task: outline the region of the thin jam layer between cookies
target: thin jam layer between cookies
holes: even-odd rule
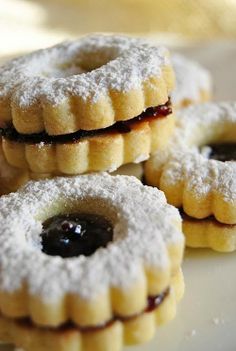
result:
[[[99,215],[84,213],[74,213],[70,214],[63,214],[51,217],[43,223],[43,230],[41,234],[42,242],[42,251],[47,254],[53,256],[57,255],[63,257],[63,258],[74,257],[81,255],[88,256],[92,255],[98,248],[105,247],[113,238],[113,225],[104,217]]]
[[[131,132],[132,128],[140,122],[154,120],[158,118],[164,118],[172,113],[170,98],[166,103],[166,104],[155,107],[147,108],[143,113],[136,117],[126,121],[120,121],[109,127],[101,129],[90,131],[80,130],[74,133],[64,135],[54,136],[49,135],[44,132],[37,134],[19,134],[12,126],[4,128],[0,128],[0,135],[9,140],[14,141],[20,143],[37,144],[42,143],[46,144],[57,143],[61,144],[70,143],[74,143],[78,142],[82,139],[91,137],[100,136],[106,134],[115,134],[119,133],[122,134]]]
[[[95,326],[80,326],[76,325],[72,322],[68,322],[55,329],[50,327],[45,328],[40,326],[40,328],[53,331],[60,332],[64,332],[76,329],[77,330],[83,333],[90,332],[98,332],[108,328],[113,325],[116,321],[125,322],[131,321],[146,313],[150,313],[158,309],[161,304],[163,303],[170,293],[170,288],[167,288],[164,292],[158,295],[154,296],[149,296],[147,300],[147,307],[141,312],[134,315],[124,317],[120,316],[114,316],[111,320],[107,321],[102,324]],[[32,327],[30,328],[36,327],[30,318],[19,318],[15,321],[23,326]]]

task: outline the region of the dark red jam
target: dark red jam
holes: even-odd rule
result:
[[[225,162],[226,161],[236,161],[236,143],[235,143],[229,142],[231,143],[217,143],[207,145],[209,146],[211,150],[209,156],[210,159],[213,159]]]
[[[144,314],[144,313],[148,313],[152,312],[158,308],[164,301],[168,296],[170,291],[169,287],[161,294],[154,296],[150,296],[148,297],[147,306],[143,311],[135,315],[124,317],[119,316],[115,316],[110,320],[100,325],[94,326],[89,326],[83,327],[75,325],[73,322],[68,322],[55,329],[52,329],[53,331],[58,332],[62,332],[67,331],[73,329],[79,330],[79,331],[84,333],[89,332],[98,332],[102,330],[106,329],[113,325],[116,321],[122,321],[120,322],[130,321]],[[30,318],[21,318],[17,320],[19,324],[25,325],[28,327],[33,327],[33,323]],[[47,328],[48,331],[51,328]]]
[[[84,138],[92,137],[101,135],[109,133],[109,134],[120,133],[122,134],[131,132],[133,126],[138,123],[142,121],[149,120],[165,117],[173,112],[172,111],[170,100],[168,100],[167,103],[156,107],[152,107],[147,109],[140,115],[127,121],[120,121],[109,127],[101,129],[95,130],[90,131],[80,130],[74,133],[63,135],[51,136],[44,132],[36,134],[19,134],[12,126],[4,128],[0,128],[0,134],[7,139],[13,141],[31,144],[37,144],[42,142],[47,144],[54,143],[75,143],[79,141]]]
[[[106,247],[109,242],[113,240],[113,226],[107,219],[99,215],[80,213],[72,214],[58,215],[50,218],[43,223],[43,230],[41,234],[42,242],[42,251],[47,254],[53,256],[57,255],[64,258],[73,257],[81,255],[88,256],[92,255],[99,247]]]

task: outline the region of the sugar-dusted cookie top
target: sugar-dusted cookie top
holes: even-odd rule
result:
[[[185,212],[193,217],[200,218],[204,218],[213,214],[219,221],[228,224],[236,224],[236,218],[236,113],[236,102],[229,102],[227,103],[211,103],[193,106],[179,111],[177,121],[177,127],[168,149],[163,152],[157,152],[146,164],[146,178],[150,184],[158,185],[165,193],[169,202],[179,207],[183,207]]]
[[[80,129],[91,130],[106,127],[119,120],[126,120],[137,116],[146,108],[163,104],[168,100],[168,96],[173,87],[174,79],[167,49],[151,45],[143,40],[124,36],[95,34],[74,41],[62,43],[50,48],[37,51],[15,59],[7,63],[0,68],[0,106],[1,120],[7,123],[12,120],[17,131],[21,133],[37,133],[45,130],[49,135],[72,133]]]

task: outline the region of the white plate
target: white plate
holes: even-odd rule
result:
[[[209,250],[187,250],[183,267],[185,276],[186,288],[185,296],[179,305],[177,318],[168,325],[159,328],[153,341],[146,345],[141,347],[137,347],[127,348],[126,351],[155,351],[159,350],[170,351],[236,351],[236,280],[235,276],[236,268],[236,253],[228,254],[215,253]]]

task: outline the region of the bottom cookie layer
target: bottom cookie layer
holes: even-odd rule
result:
[[[183,213],[183,231],[185,235],[186,239],[186,246],[193,248],[210,248],[216,251],[223,252],[231,252],[236,250],[236,224],[234,225],[223,224],[219,222],[212,216],[205,219],[196,219],[189,216]]]
[[[95,331],[80,331],[74,327],[63,329],[58,329],[38,328],[29,323],[18,321],[0,316],[0,339],[6,342],[15,344],[16,346],[24,348],[25,351],[116,351],[120,351],[124,345],[130,345],[142,343],[149,341],[154,335],[156,326],[164,324],[173,319],[176,313],[176,303],[182,298],[184,291],[184,282],[182,273],[180,270],[172,279],[172,284],[169,293],[157,309],[146,312],[134,318],[124,321],[116,321],[105,328],[101,328]]]

